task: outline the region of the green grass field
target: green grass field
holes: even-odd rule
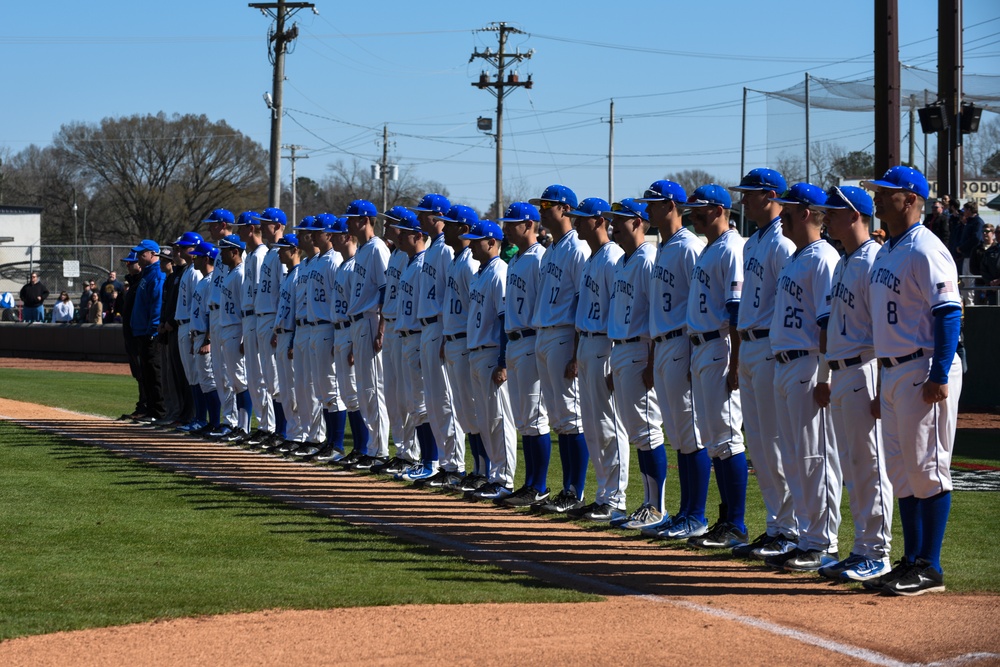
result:
[[[0,638],[65,629],[119,624],[157,618],[271,608],[302,608],[411,603],[503,601],[572,601],[592,598],[466,562],[268,500],[226,490],[123,459],[99,449],[0,423],[0,463],[5,471],[0,521],[5,539],[0,544],[0,610]],[[1000,543],[983,539],[1000,510],[1000,492],[955,492],[943,558],[950,592],[1000,592]],[[2,369],[0,373],[0,396],[113,417],[133,409],[135,384],[129,377]],[[974,434],[956,445],[956,460],[1000,465],[995,438]],[[753,537],[763,526],[764,509],[752,478],[748,491],[747,522]],[[852,543],[852,528],[845,494],[840,535],[843,556]],[[639,505],[640,477],[635,456],[631,457],[630,506]],[[552,456],[549,483],[557,487],[562,474],[557,454]],[[668,509],[679,495],[675,474],[668,475]],[[710,487],[710,519],[718,499],[714,482]],[[894,532],[898,552],[902,542],[897,523]]]

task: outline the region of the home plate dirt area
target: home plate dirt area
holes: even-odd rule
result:
[[[884,665],[1000,665],[1000,595],[944,595],[887,599],[812,578],[774,573],[766,568],[563,520],[518,513],[369,476],[314,466],[52,408],[0,399],[0,418],[85,442],[171,471],[261,495],[505,569],[606,597],[596,603],[439,605],[264,612],[186,619],[22,638],[0,643],[0,665],[38,665],[401,664],[498,665],[719,664]]]

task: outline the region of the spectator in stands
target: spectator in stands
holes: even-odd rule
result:
[[[99,325],[103,324],[103,317],[102,306],[100,300],[99,295],[96,291],[91,293],[91,300],[88,307],[85,321],[90,324],[95,324]]]
[[[982,277],[976,279],[976,286],[985,286],[989,285],[1000,286],[1000,247],[995,238],[996,230],[992,224],[985,224],[983,228],[984,241],[976,248],[970,262],[973,273]],[[976,303],[982,305],[998,305],[997,290],[981,290],[976,292]]]
[[[937,200],[932,205],[932,209],[925,219],[924,224],[948,247],[950,235],[950,230],[949,219],[945,212],[945,205],[942,200]]]
[[[79,310],[81,318],[85,319],[91,300],[91,295],[93,292],[93,281],[85,281],[83,283],[83,289],[79,305]]]
[[[105,321],[110,322],[113,320],[115,293],[123,291],[123,284],[118,280],[116,271],[111,270],[109,274],[107,280],[101,284],[99,292]]]
[[[22,302],[22,321],[29,322],[43,322],[45,317],[44,302],[49,295],[48,289],[40,282],[37,272],[32,272],[28,283],[23,286],[20,291],[20,298]]]
[[[69,296],[68,292],[62,291],[58,299],[53,308],[52,322],[57,323],[66,323],[73,322],[75,311],[74,305]]]
[[[953,257],[960,272],[961,269],[961,257],[958,248],[964,227],[964,218],[961,211],[961,203],[956,199],[950,197],[947,207],[947,213],[949,220],[949,242],[947,246]]]
[[[971,275],[975,273],[970,269],[971,257],[976,248],[983,243],[983,235],[984,221],[978,214],[978,206],[976,202],[970,200],[965,203],[962,209],[964,221],[962,234],[958,249],[963,261],[961,268],[960,275]]]

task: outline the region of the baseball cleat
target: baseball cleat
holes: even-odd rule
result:
[[[747,534],[728,522],[720,521],[710,530],[700,536],[690,538],[687,543],[698,548],[711,549],[731,549],[746,543],[749,540]]]
[[[862,556],[852,553],[846,558],[835,563],[822,566],[817,571],[820,576],[834,580],[839,579],[841,574],[848,569],[852,568],[858,563],[866,559]]]
[[[753,550],[751,556],[762,560],[769,557],[786,554],[797,547],[796,540],[780,535],[772,540],[769,544],[759,547]]]
[[[333,459],[329,462],[347,468],[358,462],[363,455],[359,448],[355,447],[346,456],[339,458]]]
[[[915,563],[902,558],[895,562],[891,570],[876,577],[863,581],[862,585],[864,589],[872,591],[882,591],[885,586],[894,581],[908,574],[910,569],[916,567]]]
[[[469,474],[462,479],[458,485],[458,490],[466,493],[475,491],[485,485],[488,481],[485,476],[477,474]]]
[[[684,516],[678,515],[670,516],[664,513],[664,518],[658,523],[646,526],[640,529],[640,533],[645,537],[658,538],[670,527],[676,523],[683,520]]]
[[[505,487],[495,482],[491,482],[486,484],[476,491],[471,492],[471,497],[483,500],[494,500],[508,496],[513,493],[513,489],[509,487]]]
[[[806,553],[803,549],[796,547],[785,553],[766,557],[763,559],[766,566],[773,569],[780,570],[784,570],[785,563],[790,560]]]
[[[384,466],[377,466],[372,470],[380,474],[391,475],[397,475],[416,463],[405,458],[395,457],[388,461]]]
[[[733,548],[732,553],[735,558],[755,558],[754,551],[759,548],[770,544],[776,538],[765,532],[758,536],[752,541],[746,544]]]
[[[429,479],[437,473],[437,462],[429,462],[425,463],[417,463],[401,473],[395,476],[404,481],[414,482]]]
[[[556,497],[544,502],[540,502],[532,505],[532,509],[540,513],[553,514],[563,514],[571,510],[576,509],[584,505],[583,501],[577,497],[575,492],[564,488]]]
[[[581,514],[580,518],[584,520],[598,522],[607,523],[624,517],[625,513],[622,509],[616,508],[609,504],[606,503],[598,505],[594,508]]]
[[[659,524],[663,522],[665,518],[664,514],[654,507],[650,505],[644,504],[637,509],[630,515],[621,519],[616,519],[610,522],[614,527],[630,530],[638,530],[644,527]]]
[[[376,466],[387,463],[387,459],[373,456],[362,455],[355,463],[349,467],[353,470],[364,472],[372,471]]]
[[[416,479],[414,479],[414,486],[419,488],[425,486],[435,488],[439,488],[443,486],[448,475],[447,471],[443,470],[438,470],[430,476]]]
[[[917,596],[927,593],[942,592],[946,590],[943,581],[943,575],[934,568],[927,560],[918,558],[905,574],[887,583],[882,587],[881,592],[885,594],[904,596]]]
[[[325,445],[316,455],[313,460],[319,463],[335,463],[345,458],[346,454],[331,445]]]
[[[321,448],[315,445],[307,443],[303,443],[300,447],[293,451],[292,455],[300,459],[310,459],[314,457],[322,451]]]
[[[249,436],[242,428],[236,428],[225,436],[221,438],[221,441],[230,444],[240,444]]]
[[[527,507],[533,504],[546,501],[550,495],[548,490],[543,491],[539,491],[528,485],[524,485],[512,494],[497,501],[500,504],[507,507]]]
[[[661,539],[672,540],[687,540],[705,535],[708,531],[707,521],[700,521],[694,517],[684,516],[673,522],[664,526],[661,530],[658,535]]]
[[[805,572],[813,572],[818,570],[825,565],[833,565],[837,563],[837,555],[834,553],[825,552],[818,550],[808,550],[785,561],[783,567],[786,571]]]
[[[260,446],[273,434],[257,429],[245,440],[245,444],[251,448],[255,448]]]
[[[851,567],[844,570],[840,575],[840,580],[862,582],[877,578],[890,571],[891,567],[887,558],[879,559],[865,559],[863,558]]]

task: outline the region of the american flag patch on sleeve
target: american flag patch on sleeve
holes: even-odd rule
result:
[[[952,281],[938,282],[935,287],[937,294],[943,294],[958,291],[955,282]]]

